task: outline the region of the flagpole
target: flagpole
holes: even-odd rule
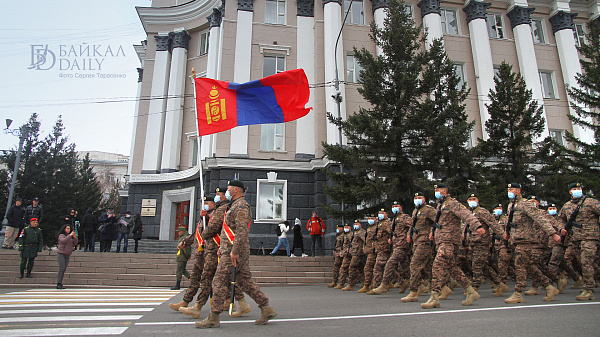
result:
[[[199,128],[197,107],[195,82],[196,74],[195,68],[193,66],[192,71],[191,79],[193,91],[194,109],[195,116],[196,120],[197,140],[197,163],[199,167],[199,178],[201,202],[201,210],[204,209],[204,194],[203,179],[201,149],[201,143],[202,139],[200,135]],[[206,228],[205,217],[200,217],[202,218],[203,228],[204,229]]]

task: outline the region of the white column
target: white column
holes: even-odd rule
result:
[[[440,4],[441,0],[421,0],[417,5],[421,10],[421,14],[423,22],[423,25],[428,34],[426,40],[426,45],[428,49],[431,46],[434,40],[443,38],[443,34],[440,11]]]
[[[483,135],[483,140],[488,140],[489,136],[485,128],[485,124],[490,117],[487,107],[489,90],[495,87],[494,78],[494,73],[491,49],[487,27],[486,18],[486,10],[491,4],[472,0],[462,9],[467,15],[467,19],[469,30],[471,47],[473,56],[474,65],[480,116]]]
[[[341,82],[345,79],[344,72],[345,68],[343,43],[343,39],[341,35],[337,46],[337,54],[335,46],[337,38],[341,28],[342,22],[342,13],[341,0],[324,0],[324,52],[325,82],[333,84],[336,77],[336,58],[337,60],[338,77]],[[326,111],[338,117],[338,105],[331,97],[337,95],[334,85],[330,85],[325,88]],[[328,121],[327,126],[327,144],[339,144],[339,131],[337,126]],[[346,107],[345,100],[340,103],[340,116],[344,121],[346,118]],[[340,82],[339,89],[342,98],[345,98],[345,85]],[[342,137],[342,144],[345,144],[345,137]]]
[[[246,1],[242,0],[238,2],[236,39],[234,63],[234,82],[241,83],[250,81],[252,34],[253,11],[252,10],[252,0]],[[230,156],[241,157],[248,157],[248,126],[240,126],[231,130],[230,137],[231,137],[230,146]]]
[[[520,72],[526,83],[528,89],[532,90],[532,99],[538,102],[538,106],[543,108],[545,118],[544,129],[539,137],[533,141],[540,141],[549,136],[548,122],[544,107],[543,95],[539,75],[539,71],[536,58],[530,23],[530,14],[535,8],[527,8],[527,2],[523,0],[519,0],[519,4],[512,4],[512,8],[509,8],[508,16],[512,24]]]
[[[305,72],[309,83],[315,83],[314,40],[315,33],[314,28],[314,0],[297,0],[297,8],[297,68],[302,68]],[[316,137],[315,130],[315,116],[316,112],[315,99],[316,89],[311,87],[309,100],[307,106],[314,108],[305,116],[296,121],[296,159],[309,159],[315,157],[315,141]]]
[[[384,0],[373,0],[372,2],[374,18],[374,22],[379,29],[382,29],[384,26],[384,22],[387,16],[387,9],[389,5],[388,1]],[[379,57],[383,52],[381,46],[376,46],[376,53]]]
[[[173,172],[179,170],[182,132],[184,95],[187,76],[186,72],[188,45],[190,38],[189,34],[183,29],[175,31],[172,35],[173,39],[173,46],[168,92],[168,96],[165,117],[165,125],[162,158],[161,173]]]
[[[141,93],[142,85],[143,71],[143,67],[139,67],[141,68],[137,68],[138,72],[138,82],[135,108],[134,113],[133,126],[131,142],[129,160],[127,174],[130,177],[132,173],[132,169],[134,153],[138,122],[138,118],[139,114]]]
[[[160,173],[160,169],[163,143],[166,102],[166,98],[168,91],[168,84],[171,56],[170,49],[171,37],[164,34],[155,36],[157,43],[152,79],[151,94],[151,99],[149,105],[145,143],[143,160],[142,165],[142,173]]]

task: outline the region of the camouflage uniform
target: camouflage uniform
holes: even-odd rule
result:
[[[351,262],[352,257],[350,253],[350,248],[353,234],[350,232],[342,234],[344,239],[342,248],[340,252],[343,260],[341,265],[340,272],[337,283],[341,285],[345,284],[348,278],[349,267]]]
[[[571,237],[574,250],[580,258],[583,280],[583,290],[593,291],[595,284],[595,262],[600,236],[599,218],[600,214],[600,202],[594,198],[586,197],[574,222],[581,224],[583,228],[573,228]],[[564,229],[571,215],[583,198],[573,199],[565,204],[560,211],[558,217],[560,230]]]
[[[249,227],[252,217],[250,206],[243,196],[232,201],[225,216],[225,222],[231,230],[235,236],[233,242],[228,239],[224,225],[221,234],[221,245],[220,250],[222,254],[213,281],[213,299],[211,305],[211,311],[216,314],[220,314],[223,309],[223,305],[227,297],[231,279],[232,263],[230,253],[238,254],[236,270],[236,287],[240,287],[241,290],[247,294],[261,307],[269,305],[269,300],[256,283],[251,280],[251,275],[249,265],[250,250],[249,243]]]
[[[484,235],[480,235],[474,230],[472,230],[469,238],[472,254],[473,287],[479,288],[482,283],[485,276],[490,278],[494,283],[498,284],[502,281],[496,272],[490,265],[490,252],[491,238],[490,231],[492,231],[501,237],[504,235],[504,231],[500,225],[495,220],[492,214],[486,209],[478,206],[473,210],[473,214],[479,221],[482,227],[486,231]]]
[[[560,243],[556,243],[550,238],[548,244],[551,249],[551,255],[550,259],[548,263],[548,267],[550,274],[550,279],[557,280],[560,276],[558,271],[565,271],[569,277],[570,277],[575,281],[579,280],[579,276],[573,268],[572,264],[568,262],[565,258],[565,254],[567,249],[571,243],[570,237],[566,237],[564,241]],[[555,220],[554,226],[555,230],[559,231],[558,215],[552,216]]]
[[[343,257],[341,253],[344,240],[345,236],[342,230],[337,236],[336,238],[336,242],[333,254],[334,254],[333,276],[332,285],[333,285],[337,284],[341,266],[343,261]]]
[[[515,272],[511,271],[512,265],[512,254],[513,248],[510,244],[502,239],[504,235],[500,234],[505,232],[508,217],[505,215],[502,215],[496,220],[503,232],[499,233],[494,232],[496,239],[494,246],[497,254],[498,262],[498,275],[502,283],[506,283],[508,278],[509,273]]]
[[[551,251],[549,248],[548,243],[549,240],[553,241],[553,239],[547,235],[547,233],[541,229],[541,227],[536,223],[534,223],[534,227],[537,234],[538,239],[537,243],[533,245],[531,259],[532,259],[532,263],[537,265],[539,270],[547,277],[554,282],[558,281],[558,277],[554,278],[552,273],[548,266],[548,262],[550,257]],[[545,210],[539,210],[542,214],[552,226],[553,229],[557,232],[556,222],[554,217],[550,216]],[[535,287],[541,285],[534,282],[531,284]]]
[[[454,278],[463,288],[471,287],[471,281],[465,277],[465,273],[457,266],[456,259],[461,241],[461,220],[473,230],[477,230],[481,225],[478,221],[465,206],[461,204],[454,198],[447,196],[438,207],[437,211],[442,213],[439,219],[440,228],[436,230],[435,238],[437,246],[437,254],[433,263],[432,272],[432,291],[440,293],[442,287],[448,283],[450,277]]]
[[[363,249],[365,244],[366,236],[366,232],[362,227],[358,230],[352,232],[352,236],[350,250],[351,259],[349,267],[349,275],[348,284],[352,286],[356,285],[362,277],[364,280],[364,275],[363,271],[364,269],[363,260],[364,254]]]
[[[373,269],[376,261],[377,255],[375,251],[375,236],[377,225],[374,224],[368,227],[366,231],[366,235],[365,242],[363,246],[363,253],[367,255],[366,262],[364,268],[364,286],[369,287],[372,285],[373,277]]]
[[[430,244],[429,235],[435,220],[436,212],[435,208],[428,205],[424,205],[413,211],[412,216],[414,226],[414,230],[412,234],[413,250],[413,255],[410,264],[410,291],[417,292],[423,273],[426,280],[431,280],[432,274],[431,275],[433,256],[433,251]]]
[[[385,267],[391,253],[391,250],[389,246],[389,239],[391,239],[391,220],[386,219],[377,224],[375,243],[376,259],[375,265],[373,271],[373,279],[372,284],[373,288],[379,286],[382,280]]]
[[[192,271],[189,278],[190,283],[184,294],[183,299],[184,302],[189,303],[191,302],[198,291],[200,285],[200,281],[203,271],[203,267],[205,263],[205,258],[204,249],[201,245],[195,248],[198,245],[195,234],[187,237],[183,242],[184,247],[189,247],[194,246],[194,260]],[[209,222],[208,218],[214,210],[210,210],[205,218],[207,224]],[[196,230],[202,229],[199,224]]]
[[[412,223],[411,216],[400,212],[392,221],[392,228],[395,222],[395,229],[393,235],[393,251],[385,266],[383,276],[381,283],[386,284],[391,283],[392,279],[396,278],[398,282],[410,279],[410,272],[409,268],[410,260],[410,255],[409,246],[407,240],[408,231],[410,230]]]

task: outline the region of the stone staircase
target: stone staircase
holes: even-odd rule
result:
[[[172,287],[175,281],[175,271],[176,267],[175,254],[119,253],[107,253],[75,251],[71,257],[63,283],[67,286],[71,286],[160,287]],[[251,256],[250,261],[251,270],[254,281],[263,286],[325,284],[331,282],[333,257],[301,257],[291,258],[283,256]],[[20,259],[19,252],[15,250],[3,250],[0,253],[3,267],[0,271],[0,287],[54,287],[56,283],[57,264],[56,251],[43,250],[34,261],[33,278],[18,278]],[[188,262],[187,269],[191,271],[193,264],[193,259]],[[186,278],[181,287],[187,287],[189,283]]]

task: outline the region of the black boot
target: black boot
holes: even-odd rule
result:
[[[32,278],[31,272],[32,271],[28,270],[26,276],[26,278]]]
[[[57,289],[65,289],[61,283],[58,283],[57,285]]]
[[[175,285],[171,288],[169,289],[172,290],[178,290],[182,289],[180,287],[181,280],[178,280]]]
[[[20,270],[20,274],[19,278],[23,278],[24,276],[24,270]]]

